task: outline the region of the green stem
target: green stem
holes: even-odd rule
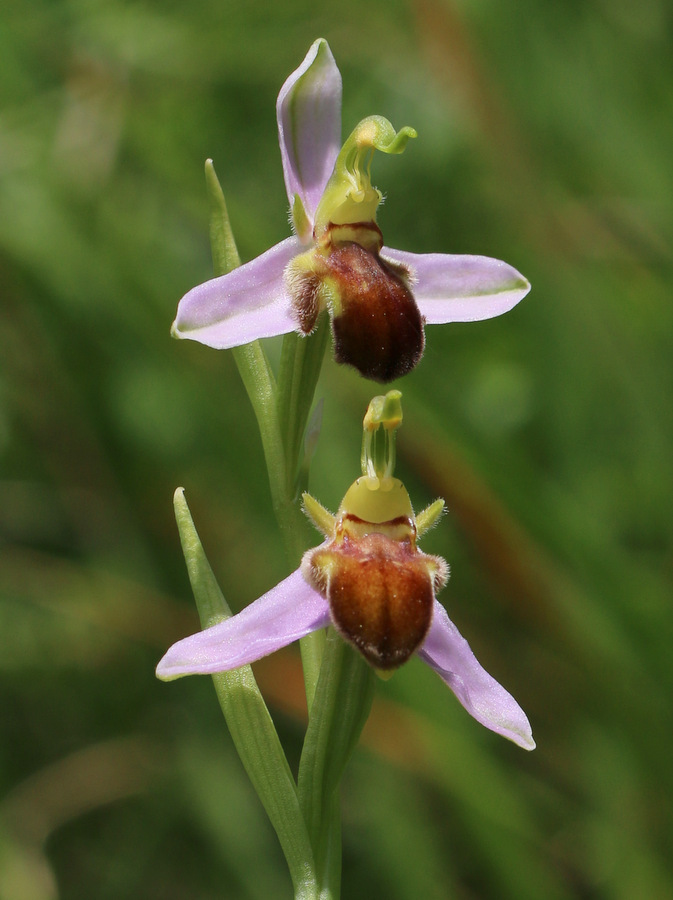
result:
[[[375,678],[374,672],[364,659],[345,642],[331,627],[328,634],[321,668],[299,767],[298,784],[299,800],[315,855],[315,861],[322,897],[334,900],[339,896],[340,865],[338,848],[340,824],[338,789],[344,768],[356,745],[369,713],[373,697]]]
[[[277,383],[260,343],[256,341],[234,349],[234,357],[257,419],[267,466],[273,507],[283,538],[288,557],[292,565],[296,566],[308,544],[308,529],[301,511],[298,479],[302,442],[325,350],[328,330],[324,321],[309,339],[293,333],[285,335]],[[240,259],[231,227],[224,195],[211,160],[207,160],[205,169],[208,192],[211,204],[210,233],[215,275],[225,274],[240,265]]]
[[[278,408],[287,462],[288,492],[295,499],[299,493],[298,477],[302,454],[302,442],[324,355],[328,336],[327,317],[323,314],[314,334],[308,339],[295,333],[287,334],[284,339],[279,370]]]
[[[326,641],[323,632],[303,638],[301,645],[307,699],[310,716],[300,764],[296,796],[311,849],[311,877],[301,882],[294,871],[295,891],[301,883],[306,890],[314,890],[313,876],[317,879],[321,900],[339,900],[341,873],[341,833],[339,784],[346,764],[358,740],[371,706],[375,677],[372,669],[332,628]],[[273,506],[291,564],[296,566],[308,544],[306,520],[301,513],[300,498],[307,467],[303,458],[303,441],[328,338],[327,316],[322,316],[315,334],[307,339],[292,332],[284,337],[277,381],[259,342],[236,349],[235,358],[258,422],[268,470]],[[212,205],[211,234],[215,272],[222,275],[240,263],[220,186],[210,162],[206,169]],[[244,729],[240,737],[242,751],[255,761],[265,749],[254,736]],[[221,705],[227,716],[229,692],[238,675],[215,676]],[[250,772],[260,796],[269,792],[263,771]],[[297,858],[294,847],[282,845],[289,862]],[[307,851],[299,828],[300,852]],[[220,689],[217,681],[224,678]]]
[[[277,381],[259,341],[236,349],[234,357],[257,419],[267,466],[273,506],[291,565],[296,567],[309,543],[307,522],[301,511],[301,495],[307,467],[303,458],[303,441],[328,338],[327,316],[322,316],[315,334],[308,339],[291,332],[284,338]],[[308,798],[301,815],[310,814],[314,820],[313,834],[309,836],[312,854],[305,867],[311,874],[301,883],[291,869],[297,898],[309,897],[314,885],[316,841],[321,849],[322,881],[326,887],[325,900],[339,897],[341,866],[340,808],[337,787],[347,757],[351,752],[366,717],[365,713],[346,754],[337,754],[343,761],[337,772],[327,764],[327,747],[320,742],[317,723],[325,718],[318,710],[311,718],[307,734],[315,734],[305,770],[313,773],[307,786],[320,799],[315,802]],[[334,702],[346,701],[339,687],[342,678],[329,674],[344,669],[342,657],[347,648],[338,638],[339,649],[333,652],[334,662],[321,671],[325,634],[320,632],[302,638],[301,649],[308,708],[313,711],[319,683],[324,684],[321,695],[330,700],[331,720],[335,714]],[[241,263],[227,213],[225,198],[210,160],[206,164],[206,176],[211,204],[211,242],[215,274],[226,274]],[[228,676],[215,678],[216,689],[226,716]],[[255,758],[261,747],[256,748],[250,734],[241,736],[241,751]],[[258,791],[265,790],[264,778],[252,779]],[[328,777],[329,789],[321,785],[321,773]],[[292,853],[293,848],[283,845],[283,851]],[[330,689],[332,682],[337,689],[336,697]],[[344,668],[350,673],[352,662]],[[218,678],[224,678],[220,690]],[[251,747],[243,743],[252,739]],[[298,885],[304,885],[300,894]]]
[[[340,787],[337,787],[333,794],[328,808],[325,813],[325,819],[328,826],[325,847],[324,864],[319,889],[320,900],[339,900],[341,889],[342,865],[341,801]]]
[[[284,337],[278,379],[278,413],[283,441],[286,476],[285,484],[288,509],[281,526],[286,532],[286,545],[293,564],[297,566],[308,543],[308,529],[305,517],[298,514],[300,510],[300,496],[305,485],[300,485],[303,439],[326,346],[329,329],[324,315],[314,334],[308,339],[293,333]],[[300,641],[301,654],[308,708],[312,705],[320,668],[324,643],[324,632],[309,634]]]

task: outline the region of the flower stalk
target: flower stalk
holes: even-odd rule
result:
[[[341,860],[340,806],[337,794],[338,781],[367,718],[373,694],[369,668],[357,658],[344,667],[345,644],[339,639],[328,644],[330,652],[323,663],[324,631],[315,631],[302,638],[301,649],[308,708],[311,712],[303,751],[298,791],[271,719],[250,667],[212,675],[219,701],[241,759],[279,837],[295,889],[295,900],[308,900],[317,894],[322,900],[336,900],[340,896]],[[235,360],[257,418],[265,454],[274,509],[290,561],[296,565],[305,549],[306,519],[301,513],[301,473],[309,474],[300,457],[303,437],[325,351],[328,332],[324,324],[311,341],[303,341],[294,333],[284,336],[277,382],[259,341],[234,349]],[[216,274],[223,274],[240,264],[223,192],[211,161],[206,162],[207,185],[211,201],[211,247]],[[231,615],[202,552],[190,568],[206,570],[193,592],[201,598],[202,625],[205,629]],[[187,546],[195,541],[188,534],[193,526],[183,496],[180,516]],[[317,686],[322,685],[315,704]]]
[[[301,451],[305,430],[326,348],[327,330],[323,327],[311,341],[302,341],[297,334],[291,333],[284,336],[277,381],[274,376],[264,350],[258,340],[233,349],[235,361],[257,419],[266,462],[273,508],[290,564],[296,566],[308,544],[309,529],[301,510],[301,495],[306,485],[300,479],[307,480],[308,468],[302,466]],[[206,181],[210,202],[210,225],[211,251],[216,274],[225,275],[241,264],[228,213],[225,197],[212,162],[208,160],[206,164]],[[302,641],[301,648],[307,703],[311,705],[319,673],[324,637],[320,632],[306,636]]]
[[[294,565],[303,551],[300,537],[305,528],[296,496],[299,487],[296,483],[297,453],[310,407],[322,359],[320,347],[315,345],[297,358],[297,347],[292,334],[285,338],[289,346],[283,348],[279,378],[277,382],[262,346],[258,340],[233,348],[235,361],[257,419],[267,467],[273,507],[289,560]],[[226,275],[241,264],[230,221],[225,198],[212,161],[208,160],[205,167],[207,189],[210,202],[210,227],[211,251],[216,275]],[[303,365],[306,355],[311,363],[307,368]]]
[[[315,856],[316,871],[323,900],[338,898],[341,872],[339,785],[346,765],[358,741],[371,709],[376,678],[373,670],[338,634],[334,628],[329,628],[320,674],[301,756],[298,778],[298,796]]]

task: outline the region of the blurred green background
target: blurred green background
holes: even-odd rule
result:
[[[232,748],[208,678],[161,685],[152,670],[168,644],[198,627],[170,506],[174,487],[184,485],[200,533],[231,606],[245,605],[289,572],[272,514],[259,436],[230,354],[168,337],[178,298],[211,273],[203,161],[214,157],[244,260],[289,234],[273,107],[278,89],[318,35],[328,38],[344,78],[344,132],[373,112],[420,132],[402,157],[375,159],[374,180],[389,198],[378,218],[388,243],[411,250],[480,253],[505,259],[530,277],[534,291],[512,313],[490,322],[428,329],[426,358],[403,383],[406,422],[398,439],[399,467],[417,509],[444,495],[450,511],[422,546],[449,559],[453,578],[440,597],[486,667],[518,698],[531,720],[539,748],[529,755],[476,725],[432,672],[414,660],[378,690],[373,715],[344,783],[344,898],[530,899],[673,897],[671,802],[673,374],[673,15],[666,0],[369,0],[335,4],[86,0],[4,0],[0,20],[0,892],[1,900],[266,899],[291,895],[280,851]],[[320,383],[325,416],[310,487],[332,509],[359,470],[360,419],[375,388],[328,360]],[[256,667],[293,766],[298,757],[305,715],[296,647]]]

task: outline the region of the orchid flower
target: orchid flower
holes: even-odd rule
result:
[[[444,510],[441,499],[415,517],[405,485],[391,475],[394,461],[394,428],[401,422],[400,392],[394,391],[373,400],[365,420],[362,464],[363,475],[350,486],[335,517],[309,495],[304,493],[304,510],[327,540],[304,555],[300,568],[237,615],[173,644],[157,666],[157,676],[166,681],[190,674],[210,674],[231,670],[253,662],[331,623],[379,673],[388,674],[416,654],[439,674],[465,708],[481,724],[528,750],[535,747],[528,718],[510,694],[484,670],[435,595],[448,579],[448,566],[443,559],[420,552],[416,539],[435,524]]]
[[[258,339],[296,331],[308,336],[314,329],[321,313],[330,316],[336,361],[353,366],[364,376],[384,383],[406,374],[419,362],[424,348],[424,325],[485,320],[508,311],[525,296],[531,287],[524,277],[507,263],[482,256],[410,253],[386,247],[375,216],[383,195],[371,184],[370,165],[374,150],[398,154],[417,133],[408,126],[396,132],[388,120],[375,115],[360,122],[339,151],[341,126],[341,77],[326,40],[315,40],[301,66],[287,79],[278,96],[277,113],[280,149],[294,235],[231,272],[193,288],[181,299],[172,331],[175,337],[192,339],[217,349],[232,348]]]

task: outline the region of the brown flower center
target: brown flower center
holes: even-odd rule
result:
[[[363,532],[370,524],[346,514],[337,523],[335,538],[326,546],[317,548],[305,555],[304,576],[329,602],[333,621],[342,636],[354,645],[374,667],[384,670],[396,668],[408,660],[424,641],[431,623],[435,591],[445,582],[446,567],[442,560],[422,553],[415,546],[415,528],[412,521],[404,517],[376,526],[377,531]]]
[[[319,312],[326,307],[331,317],[336,362],[353,366],[366,378],[385,383],[402,376],[414,368],[422,356],[424,345],[424,322],[408,284],[409,274],[404,268],[387,261],[379,255],[382,244],[381,232],[375,224],[363,222],[337,226],[330,225],[316,247],[291,262],[286,271],[286,278],[296,319],[302,332],[308,334],[314,329]]]

